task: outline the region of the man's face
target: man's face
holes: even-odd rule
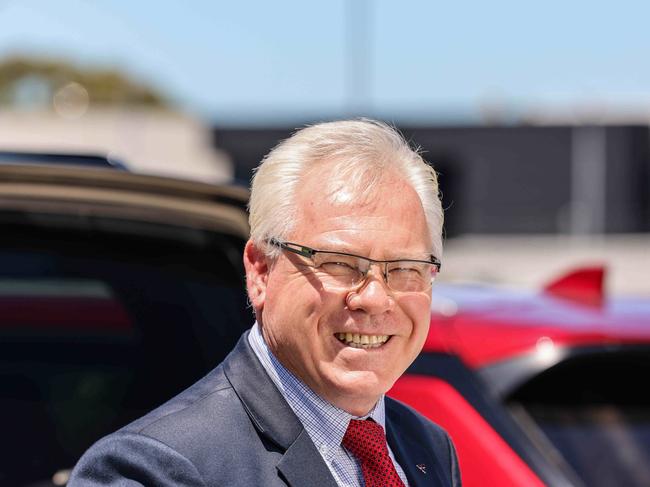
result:
[[[380,395],[386,392],[420,352],[427,335],[430,317],[430,292],[412,293],[397,293],[388,289],[377,266],[373,267],[368,279],[355,291],[325,288],[307,259],[286,251],[276,260],[261,264],[259,252],[257,265],[247,261],[249,288],[257,281],[259,289],[251,295],[266,342],[276,357],[292,372],[318,394],[333,404],[353,414],[362,415],[374,406]],[[431,252],[425,217],[418,197],[410,186],[397,177],[384,182],[377,193],[364,204],[352,203],[344,192],[337,194],[334,202],[324,195],[323,187],[328,175],[322,170],[307,175],[297,195],[298,220],[294,231],[288,240],[314,249],[347,252],[379,260],[402,258],[426,258]],[[353,348],[336,337],[341,333],[368,335],[371,342],[385,334],[390,338],[382,345],[371,348]],[[246,260],[250,260],[251,249],[247,249]]]

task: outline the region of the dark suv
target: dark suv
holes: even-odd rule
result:
[[[65,485],[68,470],[94,441],[150,410],[185,388],[222,360],[253,319],[244,294],[242,252],[248,232],[245,204],[248,191],[237,186],[220,186],[130,173],[97,157],[0,153],[0,412],[2,419],[0,442],[0,485]]]

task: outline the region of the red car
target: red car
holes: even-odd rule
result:
[[[609,299],[603,295],[604,268],[590,268],[575,271],[548,286],[540,293],[509,292],[481,287],[435,285],[431,329],[423,352],[406,374],[395,385],[389,394],[411,405],[445,428],[451,435],[457,447],[464,486],[619,486],[650,486],[650,393],[644,382],[650,375],[650,301],[639,299]]]

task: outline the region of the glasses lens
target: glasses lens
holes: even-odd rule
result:
[[[365,278],[370,266],[370,261],[362,257],[357,257],[339,253],[319,251],[312,257],[315,269],[323,285],[331,289],[349,289],[359,285]],[[437,267],[432,264],[417,261],[404,260],[386,263],[386,272],[387,286],[391,289],[398,292],[421,292],[429,289],[437,272]]]
[[[387,269],[387,274],[388,286],[395,291],[404,292],[422,292],[430,287],[434,277],[436,269],[435,265],[411,261],[399,261],[389,263]]]
[[[331,287],[342,288],[349,288],[359,283],[363,279],[364,275],[360,267],[365,265],[363,259],[343,254],[318,252],[313,258],[315,267],[323,283]]]

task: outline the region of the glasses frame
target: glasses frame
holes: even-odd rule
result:
[[[383,264],[382,276],[386,285],[391,289],[388,283],[387,268],[388,264],[398,262],[414,262],[426,264],[432,264],[436,269],[436,274],[440,272],[441,268],[441,261],[433,255],[430,255],[430,260],[410,259],[403,258],[387,260],[377,260],[351,253],[335,251],[331,251],[315,249],[293,242],[284,242],[272,237],[266,243],[301,256],[307,258],[312,259],[317,253],[342,255],[361,259],[369,262],[368,270],[363,274],[363,278],[358,285],[351,287],[361,287],[366,280],[372,264]]]

